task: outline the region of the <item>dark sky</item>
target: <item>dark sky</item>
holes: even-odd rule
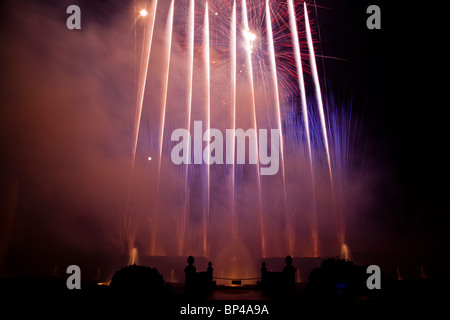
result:
[[[117,247],[117,241],[109,231],[117,228],[115,220],[108,218],[117,208],[124,196],[122,187],[126,182],[126,152],[128,147],[124,139],[129,135],[133,119],[120,107],[133,101],[133,78],[134,66],[128,60],[128,37],[134,10],[123,1],[106,1],[91,1],[0,1],[0,174],[1,182],[0,259],[9,246],[30,248],[47,246],[86,249],[95,241],[101,250],[112,250]],[[438,251],[447,246],[446,231],[443,220],[450,211],[448,203],[448,181],[446,100],[439,100],[446,78],[443,67],[446,58],[445,37],[439,36],[440,24],[436,5],[418,4],[408,1],[317,0],[321,38],[320,53],[341,59],[317,60],[334,90],[354,99],[353,108],[363,121],[362,137],[367,143],[363,170],[376,173],[378,177],[374,190],[375,204],[366,215],[369,226],[372,222],[381,242],[402,248],[416,247],[422,251]],[[82,9],[82,30],[70,32],[65,28],[65,7],[77,3]],[[382,11],[382,30],[367,30],[365,9],[371,4],[378,4]]]
[[[445,77],[435,78],[444,64],[443,45],[440,29],[441,21],[435,7],[408,1],[320,1],[323,6],[333,8],[320,10],[319,22],[323,42],[322,47],[324,53],[350,60],[349,64],[325,59],[326,74],[333,84],[350,90],[355,99],[354,107],[363,112],[367,137],[372,161],[369,165],[379,167],[380,174],[387,173],[386,180],[378,186],[378,205],[373,213],[386,223],[386,228],[417,245],[426,238],[435,244],[445,242],[445,231],[440,222],[449,208],[446,199],[448,192],[448,169],[445,155],[447,143],[446,123],[441,95]],[[371,4],[378,4],[382,11],[382,30],[369,30],[364,27],[367,16],[365,9]]]

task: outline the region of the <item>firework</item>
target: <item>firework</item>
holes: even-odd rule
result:
[[[157,129],[157,148],[152,156],[156,161],[155,173],[156,187],[154,209],[150,210],[151,236],[151,255],[160,252],[173,252],[172,248],[160,250],[162,236],[156,231],[164,227],[161,222],[168,205],[164,200],[169,193],[174,197],[171,209],[176,229],[176,254],[181,255],[194,251],[201,255],[208,256],[220,247],[216,234],[226,227],[232,239],[234,257],[240,241],[252,248],[258,247],[258,256],[277,255],[280,251],[293,255],[309,254],[318,257],[320,229],[319,218],[332,199],[337,236],[343,245],[344,231],[341,196],[336,200],[336,183],[342,184],[341,167],[335,164],[339,137],[329,138],[330,123],[337,115],[325,112],[315,56],[312,24],[304,2],[291,0],[284,2],[244,0],[240,1],[206,1],[194,0],[179,2],[171,0],[169,9],[158,9],[166,20],[158,49],[163,62],[159,71],[150,76],[162,83],[159,103],[157,97],[148,97],[151,109],[160,103],[159,117],[147,126]],[[236,163],[236,140],[227,141],[227,162],[220,166],[211,164],[208,160],[213,150],[211,128],[224,126],[235,131],[238,125],[253,129],[250,139],[255,142],[249,151],[248,158],[255,159],[255,171]],[[280,175],[261,179],[259,128],[278,128],[280,134],[277,138],[281,160]],[[162,177],[169,172],[177,176],[177,170],[169,164],[162,166],[163,157],[169,153],[172,143],[165,138],[165,131],[181,125],[189,134],[180,172],[181,187],[167,185]],[[136,122],[140,124],[146,83],[143,79],[139,86],[139,116]],[[258,226],[251,238],[242,232],[242,226],[250,220]],[[324,172],[326,168],[328,185],[332,190],[328,198],[324,195],[325,186]],[[205,121],[205,135],[198,136],[198,125]],[[314,99],[308,99],[307,84],[314,89]],[[147,14],[155,16],[156,1]],[[177,66],[181,64],[185,73],[180,78]],[[309,250],[302,244],[308,236],[310,243]],[[290,114],[299,112],[293,124]],[[136,137],[133,154],[133,162],[136,155],[137,141]],[[168,87],[175,88],[178,96],[169,92]],[[299,184],[305,174],[309,182]],[[228,220],[218,216],[218,212],[224,212]],[[194,133],[194,142],[190,141],[192,126]],[[144,60],[142,68],[148,68],[148,61]],[[320,201],[321,209],[317,208],[316,201]],[[280,228],[269,228],[276,223]],[[342,124],[333,124],[333,129]],[[350,152],[346,149],[339,152]]]

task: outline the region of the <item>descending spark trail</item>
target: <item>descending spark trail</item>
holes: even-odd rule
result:
[[[147,47],[148,47],[146,56],[145,71],[142,79],[140,79],[140,83],[142,83],[142,86],[140,86],[140,91],[138,101],[138,105],[136,115],[135,125],[134,140],[134,144],[132,162],[133,170],[134,168],[135,160],[138,141],[139,132],[141,120],[142,111],[143,107],[144,96],[147,78],[150,55],[152,45],[154,28],[156,16],[157,0],[152,3],[151,11],[152,21],[149,25],[149,33],[150,35]],[[141,16],[145,17],[144,16],[141,11]]]
[[[154,255],[155,253],[156,236],[157,228],[157,223],[158,207],[160,187],[160,177],[162,157],[162,151],[164,138],[165,118],[167,105],[167,101],[169,78],[169,74],[171,55],[172,37],[173,27],[174,5],[174,0],[172,0],[169,12],[166,29],[167,38],[167,65],[165,73],[165,80],[163,92],[163,104],[161,118],[159,149],[159,158],[157,176],[156,208],[153,216],[152,223],[152,231],[151,254]]]
[[[336,228],[338,237],[342,245],[344,244],[344,240],[343,235],[341,228],[342,222],[338,222],[338,214],[336,208],[336,204],[335,193],[330,154],[327,132],[327,129],[324,112],[321,89],[320,85],[315,57],[315,54],[313,46],[311,33],[309,20],[306,3],[304,3],[304,11],[305,21],[307,40],[309,52],[312,74],[316,93],[316,97],[318,106],[324,142],[326,151],[327,159],[332,190],[331,191],[333,202],[335,216]]]
[[[309,52],[311,68],[315,89],[322,129],[322,132],[325,146],[330,177],[331,181],[333,182],[332,168],[331,164],[329,146],[327,133],[327,129],[324,112],[321,89],[320,85],[315,57],[315,54],[313,46],[311,33],[306,3],[305,1],[304,6],[305,25],[306,29],[307,41]]]
[[[187,131],[190,132],[191,125],[192,101],[193,76],[194,60],[194,34],[195,12],[195,0],[190,1],[189,11],[188,38],[188,73],[187,108]],[[179,255],[181,255],[183,251],[183,247],[184,239],[186,228],[186,220],[188,212],[189,200],[188,178],[189,170],[189,166],[191,157],[190,150],[191,148],[190,143],[190,139],[188,139],[187,144],[187,148],[185,176],[185,201],[183,214],[181,224],[179,239]]]
[[[132,185],[134,175],[136,154],[140,128],[144,97],[149,65],[151,49],[152,48],[154,28],[155,24],[157,5],[157,0],[152,3],[151,11],[152,20],[149,24],[148,32],[146,28],[144,31],[144,40],[147,36],[147,31],[150,35],[147,43],[146,60],[143,64],[143,59],[145,52],[145,48],[143,48],[141,63],[141,73],[144,69],[143,75],[139,79],[139,86],[138,84],[139,91],[137,101],[135,121],[134,142],[132,154],[131,171],[129,178],[129,182],[124,215],[123,219],[127,229],[125,232],[128,234],[127,239],[134,236],[127,233],[130,233],[129,227],[130,221],[129,208],[131,199]],[[145,10],[146,14],[144,16],[142,9],[139,17],[146,17],[149,13]],[[133,241],[128,241],[128,245],[132,246]]]
[[[256,111],[255,95],[253,75],[251,43],[250,35],[251,35],[249,28],[248,19],[246,0],[242,0],[242,8],[244,31],[245,46],[247,54],[246,55],[246,59],[248,68],[248,72],[250,80],[252,103],[253,115],[255,138],[255,157],[257,162],[256,169],[257,170],[256,177],[257,175],[258,194],[259,208],[258,208],[260,224],[262,257],[265,257],[266,248],[265,239],[265,231],[263,218],[262,211],[262,201],[260,171],[259,155],[258,146],[258,138],[257,134],[258,130],[257,124]]]
[[[209,9],[208,2],[206,2],[204,24],[204,37],[203,41],[204,51],[204,59],[206,74],[206,125],[207,141],[206,152],[208,156],[208,160],[210,157],[210,145],[211,141],[210,124],[210,107],[211,102],[210,89],[210,54],[209,15]],[[203,246],[204,256],[207,256],[207,248],[208,230],[210,214],[210,166],[209,162],[206,166],[206,201],[204,210],[203,223]]]
[[[306,136],[308,151],[308,157],[310,165],[311,181],[312,185],[313,201],[312,233],[314,250],[314,256],[318,256],[317,217],[315,202],[315,182],[311,144],[311,139],[309,125],[309,119],[307,107],[306,93],[304,81],[303,69],[303,65],[300,52],[300,47],[296,16],[294,6],[292,0],[288,0],[290,22],[290,26],[292,34],[292,38],[296,63],[298,73],[299,91],[300,91],[302,110],[304,123]]]
[[[233,132],[235,132],[236,126],[236,81],[237,63],[236,50],[237,32],[236,23],[237,25],[236,16],[236,0],[234,0],[232,13],[231,26],[231,45],[230,43],[231,51],[231,77],[232,85],[231,83],[232,91],[231,95],[232,113],[232,126]],[[236,237],[237,228],[235,225],[235,216],[236,212],[235,207],[235,177],[236,173],[235,162],[235,139],[232,139],[232,163],[231,186],[232,190],[231,195],[231,230],[232,238]]]
[[[281,119],[281,112],[279,95],[278,80],[276,68],[275,54],[273,36],[272,31],[271,15],[270,11],[269,0],[266,0],[266,22],[268,31],[267,33],[271,67],[276,105],[277,117],[277,121],[278,127],[280,131],[280,147],[282,174],[284,197],[284,207],[286,223],[286,227],[288,239],[289,247],[289,254],[292,255],[293,253],[293,244],[294,236],[292,228],[294,224],[293,218],[292,216],[288,218],[287,196],[285,171],[284,148],[283,133]]]
[[[305,86],[304,82],[303,69],[302,61],[300,51],[299,37],[297,27],[295,12],[292,0],[288,0],[290,17],[290,25],[292,33],[292,38],[294,49],[296,63],[298,74],[298,79],[301,98],[302,110],[304,117],[304,122],[307,139],[308,155],[312,170],[312,155],[310,134],[309,125],[306,96]]]

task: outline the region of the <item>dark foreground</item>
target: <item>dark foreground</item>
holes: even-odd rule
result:
[[[104,286],[93,283],[82,283],[81,289],[68,290],[64,279],[50,278],[0,278],[1,311],[13,311],[16,318],[33,315],[52,315],[64,318],[75,315],[85,317],[102,316],[102,318],[124,315],[131,317],[142,316],[146,319],[280,319],[305,319],[304,315],[315,315],[320,319],[327,317],[357,317],[361,319],[395,314],[401,316],[423,314],[431,318],[440,307],[444,307],[448,302],[448,281],[443,282],[432,280],[393,281],[383,284],[383,288],[369,297],[361,295],[355,299],[336,296],[330,297],[311,295],[306,284],[297,282],[295,291],[288,294],[265,292],[255,286],[233,287],[219,287],[208,293],[194,295],[185,293],[183,285],[167,284],[166,290],[156,295],[143,292],[118,291],[109,286]]]

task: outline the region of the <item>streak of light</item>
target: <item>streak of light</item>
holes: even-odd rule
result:
[[[160,187],[161,165],[162,159],[162,153],[164,137],[165,119],[166,112],[167,106],[168,86],[169,82],[169,73],[171,57],[171,53],[173,30],[174,4],[174,0],[172,0],[171,5],[169,11],[166,29],[167,41],[167,65],[165,73],[165,81],[163,91],[163,101],[161,117],[159,149],[158,167],[157,176],[156,208],[153,216],[152,223],[152,231],[151,254],[154,255],[155,253],[156,238],[157,228],[158,208]]]

